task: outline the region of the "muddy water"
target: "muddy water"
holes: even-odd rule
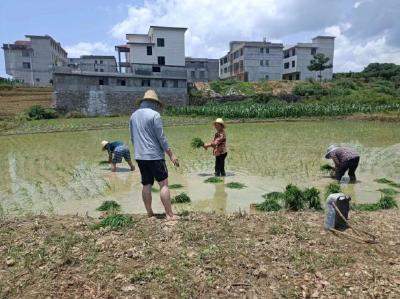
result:
[[[248,209],[251,203],[262,201],[261,195],[271,191],[281,191],[287,183],[294,183],[305,187],[316,186],[322,190],[331,180],[318,170],[320,165],[326,163],[323,156],[326,146],[331,143],[353,146],[361,153],[361,162],[358,172],[359,183],[350,186],[345,179],[342,183],[343,189],[352,195],[354,202],[371,202],[377,200],[381,194],[376,190],[385,187],[374,182],[374,178],[385,177],[400,182],[400,130],[398,124],[365,122],[331,121],[322,122],[286,122],[247,124],[233,124],[228,126],[228,149],[227,168],[230,175],[225,178],[225,182],[236,181],[246,184],[247,188],[240,190],[228,189],[222,184],[207,184],[203,182],[207,175],[211,175],[213,167],[213,159],[210,151],[190,149],[191,138],[197,136],[208,141],[213,135],[212,126],[167,127],[166,132],[172,146],[180,160],[181,167],[176,169],[169,163],[170,183],[181,183],[185,188],[171,191],[174,195],[185,191],[193,201],[191,205],[182,205],[177,209],[190,209],[207,211],[228,212]],[[104,200],[116,200],[121,204],[124,212],[135,213],[145,212],[141,200],[139,171],[129,172],[126,163],[120,164],[117,173],[110,173],[107,166],[99,166],[98,162],[107,158],[104,152],[100,152],[99,142],[103,139],[124,141],[131,146],[127,130],[105,130],[101,131],[73,132],[8,136],[0,137],[1,174],[0,181],[0,214],[18,215],[31,213],[86,214],[96,215],[95,208]],[[155,191],[153,200],[156,211],[163,211]]]

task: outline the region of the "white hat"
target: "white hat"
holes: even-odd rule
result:
[[[329,145],[328,149],[327,147],[325,158],[328,159],[329,159],[330,153],[331,153],[338,148],[337,146],[332,144],[333,145]]]
[[[105,147],[109,142],[105,140],[104,139],[101,143],[101,149],[104,150],[105,150]]]
[[[218,118],[214,121],[214,125],[216,123],[221,124],[224,128],[225,126],[225,124],[222,118]]]

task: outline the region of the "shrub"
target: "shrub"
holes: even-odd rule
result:
[[[266,104],[267,103],[274,98],[272,94],[273,93],[259,93],[253,96],[254,102],[262,104]]]
[[[105,201],[95,210],[100,211],[108,211],[113,210],[115,211],[120,210],[120,206],[116,201],[110,200],[112,201]]]
[[[313,82],[302,82],[298,84],[293,88],[293,94],[299,96],[319,96],[328,95],[329,93],[330,92],[319,83]]]
[[[35,105],[35,106],[30,107],[27,112],[27,115],[30,120],[50,119],[54,119],[58,117],[58,116],[57,112],[53,109],[49,108],[45,108],[39,105]]]
[[[172,198],[171,202],[172,204],[181,203],[190,203],[191,201],[190,197],[185,193],[182,193]]]

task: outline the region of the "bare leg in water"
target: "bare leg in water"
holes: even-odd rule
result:
[[[170,193],[168,186],[168,179],[162,180],[164,181],[159,182],[160,190],[160,197],[166,213],[166,220],[168,221],[172,221],[177,219],[177,218],[173,213],[171,204]]]
[[[154,214],[152,208],[152,200],[151,187],[153,187],[149,184],[150,185],[143,185],[142,192],[142,196],[143,200],[147,213],[148,217],[150,217],[154,216]]]

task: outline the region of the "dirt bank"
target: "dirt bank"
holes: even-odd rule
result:
[[[400,214],[398,210],[394,211],[352,214],[352,222],[377,235],[380,243],[376,245],[358,243],[332,235],[322,229],[323,214],[310,212],[298,213],[274,213],[248,216],[244,215],[187,214],[176,225],[167,226],[163,220],[134,215],[134,227],[117,231],[92,231],[89,226],[99,220],[77,217],[41,216],[0,221],[0,298],[166,298],[204,298],[219,297],[276,298],[281,297],[342,298],[348,296],[356,298],[400,298]]]

